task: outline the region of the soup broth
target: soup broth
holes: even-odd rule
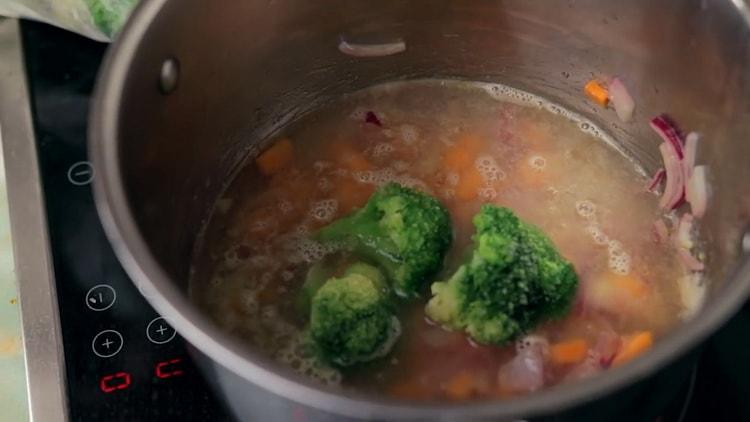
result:
[[[191,296],[221,327],[294,370],[328,384],[416,400],[459,400],[511,396],[595,374],[616,363],[629,346],[636,356],[691,311],[682,282],[691,275],[683,268],[670,242],[655,240],[652,228],[655,219],[673,220],[658,207],[658,197],[644,188],[648,178],[597,127],[582,118],[540,98],[504,86],[452,81],[414,81],[381,85],[349,95],[287,127],[274,142],[270,156],[249,163],[237,175],[218,202],[206,232],[191,287]],[[309,267],[322,259],[340,267],[354,259],[317,243],[309,237],[319,228],[363,205],[378,186],[393,181],[435,195],[450,211],[455,236],[441,272],[425,283],[421,299],[401,303],[399,317],[403,330],[393,350],[383,359],[343,370],[322,365],[310,353],[304,339],[305,316],[295,311],[295,299]],[[425,319],[424,308],[432,281],[446,279],[460,264],[471,247],[472,219],[484,202],[509,207],[521,218],[540,227],[574,266],[580,282],[574,305],[564,318],[542,324],[521,341],[501,347],[472,344],[464,333],[447,331]],[[517,383],[512,365],[516,356],[539,344],[542,369],[536,383]]]

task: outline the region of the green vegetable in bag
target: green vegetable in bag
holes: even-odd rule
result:
[[[85,0],[95,24],[100,30],[109,36],[113,36],[120,29],[127,19],[131,10],[135,7],[137,0]]]

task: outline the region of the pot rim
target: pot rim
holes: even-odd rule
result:
[[[97,80],[89,127],[89,153],[97,175],[93,183],[96,206],[106,233],[124,269],[149,302],[184,338],[205,355],[242,378],[275,394],[317,409],[356,418],[419,418],[494,417],[508,418],[546,414],[571,408],[621,389],[649,375],[694,347],[714,331],[740,308],[750,293],[750,256],[740,257],[740,263],[713,300],[697,316],[682,324],[656,343],[653,349],[643,356],[624,366],[607,370],[607,376],[598,376],[579,382],[552,387],[537,393],[504,401],[461,403],[424,403],[400,401],[341,391],[312,384],[290,374],[283,374],[262,362],[248,349],[230,336],[222,332],[193,306],[151,254],[130,210],[119,163],[118,117],[129,68],[151,24],[168,0],[154,0],[140,3],[117,40],[109,49]],[[742,2],[730,1],[746,21],[750,23],[750,12]]]

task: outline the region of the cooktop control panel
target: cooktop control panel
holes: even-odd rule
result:
[[[22,27],[27,73],[30,90],[37,150],[42,180],[63,337],[70,419],[74,421],[95,421],[226,420],[225,416],[191,361],[184,342],[167,321],[151,308],[121,268],[105,236],[97,215],[90,185],[97,176],[86,154],[87,116],[96,73],[106,46],[44,25],[25,22]]]

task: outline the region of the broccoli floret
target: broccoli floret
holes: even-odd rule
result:
[[[336,366],[348,366],[382,357],[389,352],[400,334],[400,324],[394,313],[390,292],[383,276],[377,268],[364,264],[355,264],[347,270],[342,277],[329,279],[316,291],[312,298],[309,328],[309,334],[318,356],[323,360]]]
[[[431,287],[433,296],[426,306],[426,314],[434,321],[450,329],[465,330],[472,339],[483,344],[503,344],[530,330],[543,320],[561,316],[567,312],[572,301],[578,282],[573,266],[558,253],[553,244],[538,228],[522,221],[509,209],[485,204],[473,220],[476,230],[472,255],[447,281],[435,282]]]
[[[339,242],[363,259],[372,261],[383,269],[397,294],[406,297],[417,297],[426,280],[440,268],[444,254],[450,244],[452,236],[449,214],[443,205],[433,197],[391,182],[374,193],[363,208],[324,227],[317,234],[317,239],[322,243]]]

